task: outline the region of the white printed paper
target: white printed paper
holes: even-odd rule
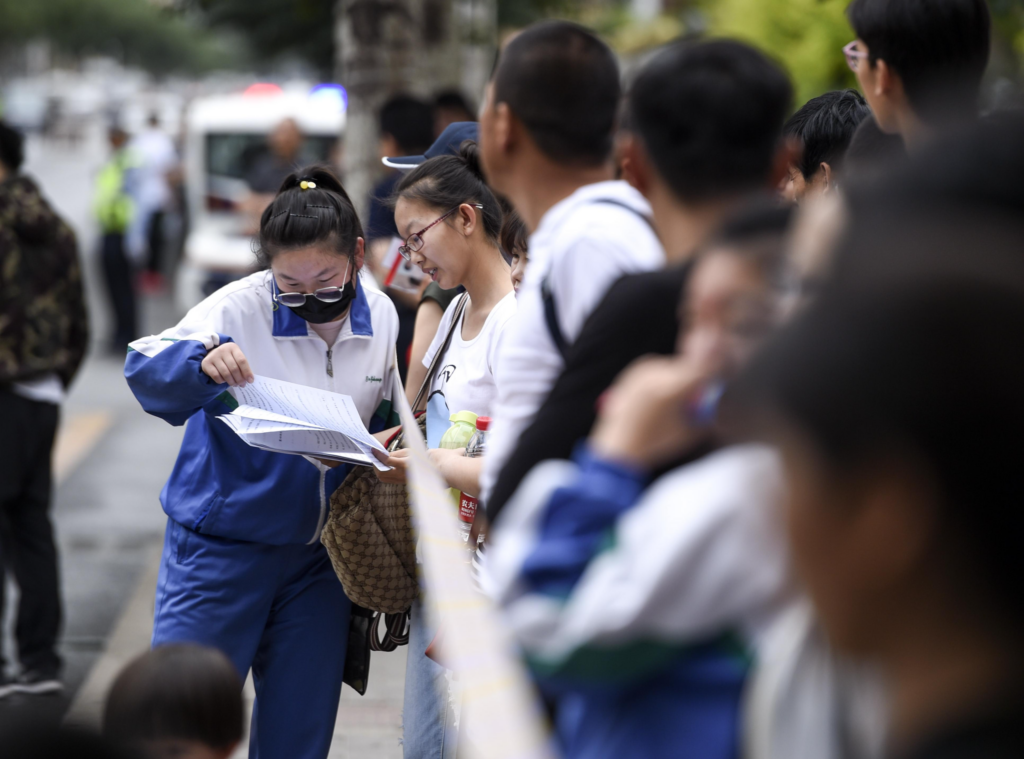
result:
[[[229,388],[229,392],[239,404],[237,408],[219,418],[248,444],[261,449],[371,466],[385,471],[389,468],[378,461],[371,451],[387,451],[365,428],[350,396],[256,375],[255,381],[243,387]]]

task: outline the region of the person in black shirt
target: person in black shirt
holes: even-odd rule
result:
[[[730,213],[756,192],[777,187],[789,162],[780,133],[793,96],[790,82],[781,69],[753,48],[733,41],[682,42],[665,47],[641,72],[628,96],[625,115],[630,131],[620,136],[619,153],[628,179],[651,202],[653,222],[666,253],[668,270],[626,276],[617,281],[589,318],[575,342],[566,352],[565,368],[503,469],[485,510],[492,522],[526,475],[541,460],[570,458],[575,443],[590,434],[599,397],[627,365],[644,354],[672,354],[677,343],[679,302],[693,253]]]

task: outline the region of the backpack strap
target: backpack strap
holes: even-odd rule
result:
[[[545,322],[552,341],[565,362],[570,346],[560,326],[557,306],[549,283],[550,273],[543,278],[541,285],[541,294],[543,305]],[[640,218],[645,222],[657,239],[657,232],[652,219],[634,208],[628,204],[618,200],[605,198],[596,200],[591,204],[600,204],[613,205],[626,210]]]

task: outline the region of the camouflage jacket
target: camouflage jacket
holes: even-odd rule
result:
[[[32,179],[17,174],[0,184],[0,385],[33,378],[56,371],[67,388],[81,364],[88,343],[88,322],[76,239],[73,231],[45,200]]]

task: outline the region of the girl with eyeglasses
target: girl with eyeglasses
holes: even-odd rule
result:
[[[372,433],[398,423],[391,411],[398,321],[393,305],[382,293],[363,287],[358,274],[364,262],[364,232],[349,196],[329,169],[314,167],[289,176],[261,218],[257,257],[262,270],[226,286],[192,309],[175,328],[131,343],[125,371],[129,385],[146,411],[186,429],[179,457],[160,498],[169,518],[156,598],[153,644],[192,642],[219,648],[231,659],[243,680],[251,667],[256,691],[251,730],[252,749],[262,757],[324,759],[331,744],[343,675],[350,606],[319,538],[331,494],[347,476],[349,465],[330,468],[314,459],[251,448],[215,417],[229,410],[227,388],[252,382],[256,374],[351,396],[363,422]]]
[[[504,211],[484,181],[478,160],[476,142],[465,141],[457,154],[433,157],[408,173],[398,184],[394,200],[396,225],[405,242],[399,251],[443,288],[465,287],[466,292],[448,306],[422,364],[429,368],[438,351],[445,350],[432,376],[428,376],[427,429],[428,453],[449,486],[474,496],[479,494],[479,475],[483,459],[464,457],[463,452],[437,448],[453,413],[465,411],[488,417],[498,394],[494,374],[502,335],[517,308],[509,267],[499,249]],[[448,702],[445,669],[424,655],[434,634],[424,618],[422,606],[417,602],[412,608],[403,715],[403,753],[406,759],[440,759],[454,755],[456,744]],[[405,482],[406,450],[394,452],[387,462],[395,469],[377,475],[386,482]],[[444,342],[455,323],[447,349]]]

